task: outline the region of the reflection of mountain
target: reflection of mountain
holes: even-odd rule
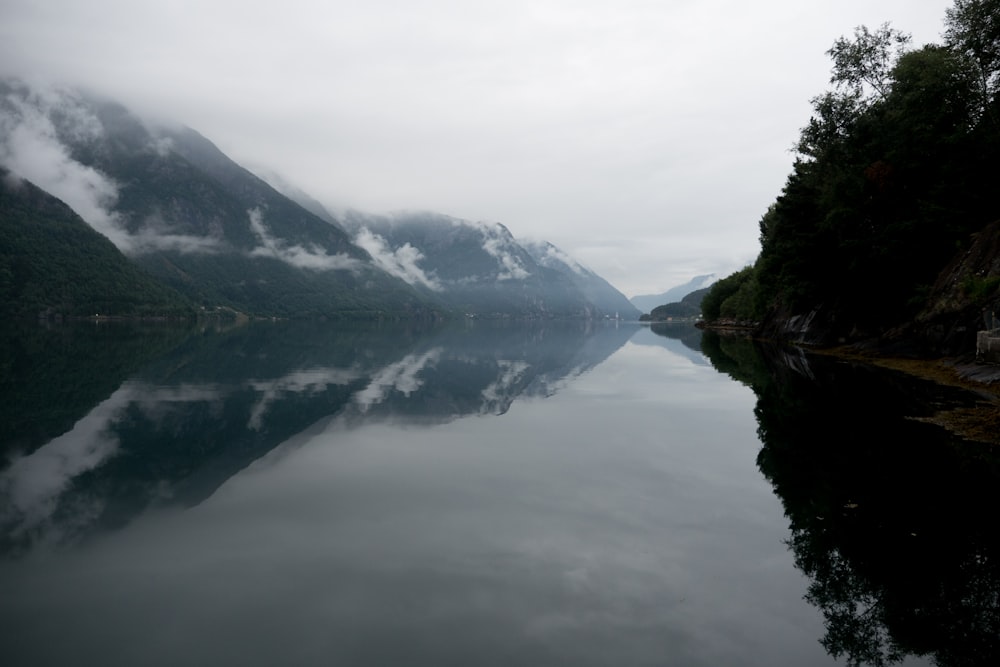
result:
[[[947,406],[975,400],[975,396],[868,367],[756,348],[744,341],[709,342],[706,336],[706,351],[715,365],[752,386],[758,394],[757,414],[763,446],[757,463],[784,504],[797,566],[812,579],[807,598],[823,612],[826,622],[825,648],[835,657],[845,656],[850,664],[889,664],[909,654],[931,656],[937,665],[1000,665],[1000,545],[995,536],[995,523],[1000,507],[1000,459],[981,445],[960,441],[939,427],[917,420]]]
[[[658,323],[650,326],[645,326],[633,337],[632,342],[636,344],[662,347],[689,360],[696,365],[709,365],[701,350],[702,340],[702,331],[689,323]]]
[[[474,414],[504,414],[518,396],[545,396],[609,356],[629,339],[635,329],[576,321],[530,327],[480,323],[444,328],[357,326],[340,328],[314,323],[260,323],[222,332],[202,331],[175,345],[172,350],[106,393],[91,392],[91,408],[69,428],[63,413],[52,411],[61,424],[39,427],[39,432],[58,435],[0,469],[0,550],[17,552],[39,541],[70,540],[93,529],[118,527],[152,504],[198,504],[237,472],[290,438],[326,418],[337,416],[354,425],[381,418],[431,424]],[[82,366],[90,357],[83,341],[74,348]],[[60,373],[73,373],[66,359],[55,358]],[[40,377],[49,377],[41,357],[36,371]],[[127,339],[136,337],[123,328],[119,333]],[[114,343],[103,339],[91,343],[107,346]]]
[[[0,327],[0,425],[0,466],[13,455],[30,453],[51,439],[66,432],[98,403],[108,398],[126,378],[182,341],[189,333],[187,326],[143,325],[102,322],[48,327],[11,323]]]

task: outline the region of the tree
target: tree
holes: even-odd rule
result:
[[[946,29],[944,34],[946,45],[969,59],[977,70],[979,89],[982,99],[983,110],[988,110],[1000,87],[1000,0],[955,0],[955,5],[946,11]]]
[[[885,100],[891,87],[890,74],[897,60],[907,49],[911,36],[891,28],[887,22],[873,32],[865,26],[860,26],[855,29],[853,41],[841,36],[826,53],[833,59],[833,70],[831,81],[837,88],[851,97],[870,102],[874,98]]]
[[[739,271],[717,282],[711,287],[702,300],[701,307],[703,317],[709,321],[720,319],[752,320],[756,319],[754,294],[756,289],[753,266],[747,266]]]

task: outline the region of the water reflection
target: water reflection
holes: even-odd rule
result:
[[[710,365],[702,351],[702,331],[687,322],[668,323],[660,322],[652,324],[634,337],[633,342],[639,344],[660,346],[698,365]]]
[[[756,413],[762,445],[757,464],[783,503],[792,533],[788,541],[798,568],[811,578],[807,599],[823,612],[826,633],[821,642],[831,655],[844,658],[851,665],[882,665],[898,662],[908,655],[928,656],[938,665],[1000,665],[1000,542],[996,538],[996,518],[1000,513],[1000,459],[983,444],[964,442],[938,427],[920,420],[946,407],[978,400],[976,395],[865,366],[706,335],[704,350],[717,368],[753,388],[758,398]]]
[[[194,506],[215,492],[225,481],[279,445],[317,423],[334,418],[349,426],[405,418],[409,423],[441,424],[463,415],[505,413],[517,396],[548,396],[613,353],[635,332],[635,328],[577,323],[554,323],[532,326],[482,324],[446,327],[262,323],[223,331],[164,328],[138,332],[132,327],[68,327],[60,331],[26,330],[6,335],[7,367],[24,370],[9,376],[0,403],[26,411],[31,419],[12,420],[0,443],[6,461],[0,472],[0,553],[19,554],[40,543],[57,544],[77,540],[96,530],[118,528],[152,505]],[[63,387],[67,383],[81,391],[65,409]]]

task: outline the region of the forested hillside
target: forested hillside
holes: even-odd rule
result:
[[[860,26],[851,37],[840,37],[827,52],[832,60],[832,89],[812,99],[814,114],[800,134],[793,168],[781,193],[760,220],[761,252],[754,265],[718,283],[703,303],[705,319],[733,319],[757,323],[763,333],[788,332],[790,323],[819,343],[879,336],[917,318],[943,268],[972,245],[974,235],[1000,216],[996,190],[1000,175],[1000,0],[958,0],[946,13],[942,43],[915,46],[905,34],[886,24],[873,30]],[[964,309],[988,310],[996,304],[998,281],[983,275],[966,277]]]
[[[133,264],[105,237],[94,230],[65,204],[26,181],[21,181],[0,167],[0,316],[15,317],[51,312],[63,315],[164,316],[193,315],[193,305],[178,293],[153,279]]]

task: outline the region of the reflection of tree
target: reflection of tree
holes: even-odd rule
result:
[[[31,452],[52,438],[66,432],[96,404],[109,397],[130,374],[177,345],[189,335],[189,325],[102,322],[97,324],[91,322],[69,323],[54,326],[20,322],[4,322],[0,328],[0,425],[0,468],[5,467],[11,455]]]
[[[1000,510],[1000,462],[995,454],[974,443],[960,442],[938,427],[908,418],[927,415],[940,404],[970,399],[959,392],[869,368],[798,355],[786,356],[752,347],[728,356],[718,344],[704,347],[716,367],[743,379],[758,392],[757,415],[762,446],[757,463],[783,502],[791,531],[789,542],[798,567],[812,579],[806,598],[823,612],[827,632],[821,641],[832,656],[845,658],[850,665],[882,665],[900,661],[905,655],[929,655],[937,665],[1000,665],[1000,542],[996,539],[995,522]]]
[[[661,322],[650,323],[650,330],[657,335],[672,339],[678,340],[688,348],[696,352],[701,352],[701,348],[703,332],[688,322],[669,323]]]

